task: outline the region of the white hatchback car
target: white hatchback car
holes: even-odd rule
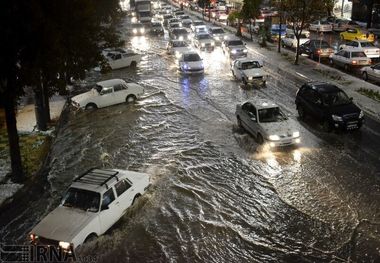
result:
[[[363,51],[359,51],[354,49],[343,49],[334,54],[331,54],[329,60],[330,65],[335,66],[339,66],[344,68],[344,70],[348,71],[353,68],[358,67],[371,65],[371,59],[367,57]]]
[[[296,48],[297,46],[297,39],[293,30],[288,30],[290,31],[287,31],[285,36],[281,39],[282,46],[285,47],[292,48]],[[303,30],[302,31],[300,36],[299,45],[301,45],[305,43],[310,40],[309,38],[310,32]]]
[[[257,142],[260,144],[267,142],[270,147],[287,146],[299,144],[301,141],[300,133],[294,120],[288,118],[274,102],[267,100],[255,99],[236,106],[236,116],[238,125],[243,128],[256,137]]]
[[[265,86],[267,76],[266,75],[262,69],[262,64],[257,60],[249,58],[241,58],[232,62],[231,67],[232,73],[234,77],[238,80],[242,81],[245,85],[252,84],[257,84],[261,86]]]
[[[53,246],[61,249],[66,252],[71,253],[79,246],[84,243],[90,241],[103,234],[120,219],[129,207],[133,205],[137,198],[144,194],[150,185],[150,177],[148,174],[131,171],[114,169],[91,169],[74,180],[68,189],[60,205],[51,212],[34,227],[30,233],[31,243],[46,246]]]
[[[128,83],[121,79],[113,79],[109,80],[103,81],[96,83],[96,86],[89,91],[78,95],[71,98],[72,105],[78,108],[89,109],[93,109],[105,107],[125,102],[130,103],[134,102],[136,99],[144,93],[143,87],[135,83]]]
[[[190,51],[182,53],[178,60],[178,69],[181,73],[186,74],[200,74],[204,73],[204,67],[203,60],[200,56],[196,51]]]

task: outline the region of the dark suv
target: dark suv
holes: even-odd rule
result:
[[[323,129],[326,131],[330,131],[334,128],[345,130],[359,129],[362,125],[364,118],[363,111],[352,102],[352,97],[350,99],[344,91],[334,85],[323,82],[307,82],[297,92],[295,103],[297,108],[300,119],[305,119],[306,115],[312,117],[320,121],[323,125]]]

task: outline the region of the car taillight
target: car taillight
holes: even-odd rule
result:
[[[351,63],[354,65],[358,64],[357,63],[356,59],[355,61],[354,59]]]
[[[321,49],[317,49],[317,53],[320,54],[322,52]]]

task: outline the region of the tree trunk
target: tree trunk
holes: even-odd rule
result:
[[[282,52],[281,51],[281,40],[282,24],[282,16],[280,13],[280,23],[279,27],[278,42],[278,53]]]
[[[251,41],[253,41],[253,37],[252,28],[252,19],[250,19],[250,28],[249,29],[250,33]]]
[[[35,98],[35,112],[37,129],[41,131],[46,131],[47,129],[47,125],[44,107],[44,100],[43,96],[42,87],[38,87],[38,88],[34,90]]]
[[[297,40],[296,51],[295,60],[294,64],[297,65],[298,65],[299,59],[299,53],[298,51],[299,47],[300,35],[298,35]],[[301,31],[302,33],[302,30]]]
[[[238,26],[236,35],[240,37],[242,36],[241,27],[241,23],[239,18],[238,20]]]
[[[366,27],[367,29],[372,27],[372,13],[374,2],[374,0],[370,0],[368,1],[367,10],[367,23]]]
[[[22,167],[22,162],[19,143],[19,136],[17,130],[16,112],[15,114],[16,107],[15,98],[10,94],[5,94],[4,103],[5,113],[7,129],[10,157],[11,161],[12,177],[12,181],[16,183],[22,182],[25,178],[24,173]]]
[[[48,85],[45,80],[42,87],[43,95],[43,105],[44,115],[47,123],[51,122],[50,108],[49,97],[49,92]]]

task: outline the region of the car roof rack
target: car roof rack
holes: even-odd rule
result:
[[[113,178],[116,178],[117,181],[119,181],[119,177],[117,176],[119,173],[118,171],[103,169],[96,168],[92,168],[87,171],[78,177],[74,179],[74,182],[77,182],[87,184],[97,185],[101,186],[105,185],[107,189],[110,187],[106,184]]]

